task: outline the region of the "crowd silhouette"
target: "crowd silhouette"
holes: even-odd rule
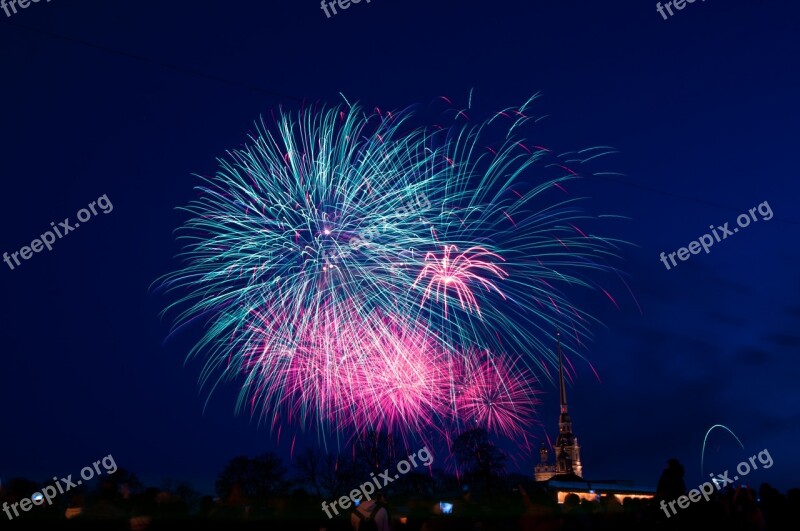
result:
[[[662,500],[672,500],[687,493],[681,463],[671,459],[659,480],[654,499],[619,498],[609,495],[587,500],[570,493],[559,505],[553,491],[529,478],[490,470],[491,481],[485,470],[473,470],[457,478],[438,469],[429,474],[410,474],[407,480],[383,491],[375,498],[388,515],[389,528],[394,531],[627,531],[703,529],[742,531],[794,531],[800,528],[800,488],[784,494],[766,483],[757,489],[734,484],[668,517],[658,504]],[[328,531],[348,531],[361,524],[373,528],[346,510],[330,519],[319,509],[329,487],[338,488],[357,477],[364,469],[341,467],[330,478],[341,483],[328,484],[323,473],[326,460],[317,460],[318,467],[310,469],[306,461],[294,464],[298,473],[290,480],[284,480],[286,472],[276,455],[268,454],[252,459],[241,457],[232,460],[217,480],[218,497],[202,496],[186,484],[172,482],[160,488],[144,488],[135,476],[121,467],[117,474],[101,477],[92,488],[82,487],[54,500],[52,505],[41,505],[11,520],[0,512],[0,529],[90,529],[143,531],[173,529],[248,529]],[[14,479],[0,488],[0,504],[18,502],[42,486],[28,480]]]

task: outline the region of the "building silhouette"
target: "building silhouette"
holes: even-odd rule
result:
[[[547,481],[555,476],[568,475],[583,478],[583,471],[580,456],[580,448],[577,438],[572,431],[572,423],[568,411],[563,363],[563,355],[560,342],[560,332],[557,332],[557,348],[559,363],[560,401],[559,434],[553,449],[555,459],[552,464],[549,459],[549,452],[544,443],[540,450],[540,461],[534,468],[534,474],[536,481]]]

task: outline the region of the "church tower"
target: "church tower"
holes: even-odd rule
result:
[[[535,477],[537,481],[545,481],[556,475],[573,474],[582,478],[582,466],[580,458],[580,449],[577,438],[572,431],[572,423],[568,411],[563,363],[563,355],[560,342],[560,332],[557,332],[557,348],[559,364],[560,402],[559,433],[553,449],[555,461],[554,465],[549,463],[548,449],[543,444],[540,450],[540,463],[535,466]]]

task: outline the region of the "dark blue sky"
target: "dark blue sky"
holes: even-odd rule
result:
[[[173,230],[184,218],[173,209],[194,197],[195,174],[211,174],[224,150],[241,145],[257,117],[281,104],[292,109],[302,100],[340,103],[340,93],[369,107],[395,109],[445,96],[464,103],[471,88],[481,107],[493,110],[519,104],[539,91],[538,113],[550,116],[537,126],[540,141],[559,152],[606,144],[619,150],[602,165],[622,176],[579,183],[590,211],[628,217],[609,222],[604,232],[635,244],[623,249],[621,264],[641,307],[619,291],[619,310],[605,298],[577,291],[569,295],[604,322],[586,352],[603,382],[583,363],[569,392],[575,430],[582,445],[585,475],[592,478],[629,478],[654,485],[667,458],[677,456],[687,467],[687,485],[700,483],[700,451],[706,429],[719,422],[730,427],[746,445],[743,452],[721,431],[711,437],[705,473],[733,469],[742,458],[768,448],[775,466],[751,473],[748,483],[770,482],[783,489],[800,485],[798,359],[800,346],[799,215],[800,182],[795,161],[800,119],[798,6],[790,2],[721,1],[694,2],[665,22],[650,2],[482,2],[372,0],[327,19],[315,0],[275,2],[116,2],[55,0],[31,5],[10,18],[0,11],[0,95],[1,252],[15,252],[49,227],[106,193],[114,207],[12,271],[0,262],[0,287],[4,300],[0,330],[0,481],[20,474],[37,480],[74,472],[109,453],[152,484],[166,477],[187,479],[206,491],[229,458],[274,449],[274,437],[254,420],[233,414],[236,390],[232,385],[213,396],[207,407],[197,384],[201,363],[184,364],[191,337],[165,341],[170,325],[158,315],[168,300],[148,289],[153,280],[178,266]],[[667,272],[658,254],[672,252],[766,200],[774,213]],[[539,420],[554,438],[558,411],[556,389],[547,385]],[[519,471],[529,473],[535,458],[516,452]]]

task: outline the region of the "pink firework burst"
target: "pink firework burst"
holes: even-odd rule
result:
[[[463,310],[474,311],[480,316],[480,308],[472,287],[479,285],[489,291],[494,291],[505,299],[504,295],[492,280],[485,278],[485,274],[494,275],[501,279],[507,278],[507,273],[492,261],[496,260],[503,261],[502,257],[482,247],[471,247],[461,253],[456,245],[445,245],[441,257],[430,251],[425,256],[425,264],[411,287],[414,287],[427,280],[422,299],[422,304],[434,295],[437,303],[441,298],[446,318],[448,313],[448,297],[457,296]]]
[[[353,311],[335,315],[328,309],[321,309],[326,313],[282,349],[277,349],[273,330],[265,325],[265,344],[250,352],[242,369],[246,375],[249,404],[254,411],[259,405],[266,418],[278,419],[282,411],[292,420],[307,428],[312,422],[326,423],[343,431],[359,432],[383,429],[405,433],[411,431],[419,433],[433,426],[442,426],[453,410],[450,399],[452,382],[447,356],[431,334],[423,327],[407,325],[398,316],[382,316],[375,314],[363,319]]]
[[[355,399],[353,385],[357,378],[364,337],[370,332],[365,322],[351,308],[346,312],[333,313],[330,308],[322,307],[316,316],[290,336],[280,327],[281,319],[271,314],[260,320],[259,332],[263,339],[240,358],[241,368],[246,380],[240,395],[240,404],[246,398],[252,411],[260,408],[263,416],[277,422],[282,412],[305,427],[311,422],[330,422],[334,425],[349,426],[353,421],[352,409]]]
[[[482,427],[493,432],[500,432],[511,438],[523,434],[533,421],[537,403],[534,388],[535,380],[531,374],[523,368],[515,367],[515,363],[504,358],[483,353],[462,357],[457,364],[457,371],[460,371],[463,384],[459,387],[456,397],[456,414],[466,425]]]
[[[354,387],[361,417],[357,422],[359,428],[395,430],[399,427],[410,428],[415,432],[419,433],[431,427],[441,426],[445,417],[449,415],[451,409],[449,399],[452,381],[450,377],[446,355],[426,331],[394,324],[372,337],[364,349],[366,353],[358,372],[359,380]]]

